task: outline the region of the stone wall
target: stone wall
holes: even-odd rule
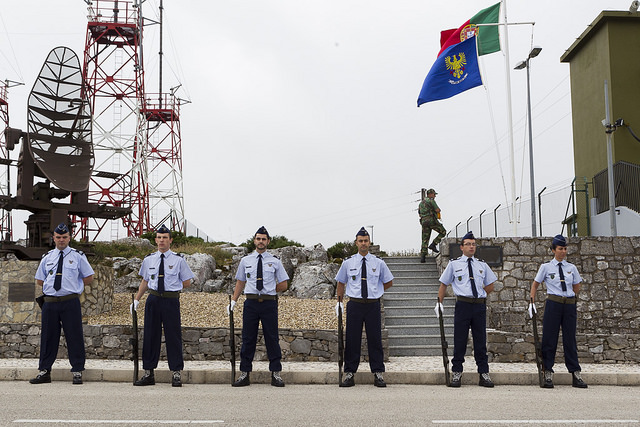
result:
[[[282,349],[283,361],[337,361],[337,330],[314,330],[280,329],[280,344]],[[105,326],[84,324],[83,328],[87,358],[100,359],[122,359],[126,360],[131,358],[131,341],[133,328],[129,326]],[[230,360],[229,328],[202,328],[182,327],[184,360]],[[28,324],[2,323],[0,327],[0,358],[35,358],[39,357],[40,333],[40,324]],[[263,338],[259,332],[255,360],[268,360]],[[62,337],[58,354],[59,358],[67,358],[66,341]],[[236,357],[238,361],[241,342],[241,330],[236,328]],[[383,345],[385,349],[385,360],[388,360],[388,339],[387,332],[383,330]],[[366,337],[363,339],[361,360],[367,361]],[[166,350],[163,342],[161,354],[162,359],[166,359]],[[142,328],[140,328],[140,350],[142,347]]]
[[[40,286],[36,286],[34,277],[40,261],[0,260],[0,322],[31,323],[39,323],[41,314],[40,309],[34,299],[43,292]],[[91,265],[95,272],[94,281],[89,285],[85,286],[85,291],[80,297],[83,315],[95,315],[112,309],[113,297],[113,268],[100,265],[96,266]]]
[[[568,239],[568,261],[575,264],[583,279],[578,298],[578,311],[577,334],[579,358],[582,362],[640,362],[639,338],[640,322],[640,237],[573,237]],[[491,359],[497,361],[509,361],[534,360],[532,332],[532,324],[526,312],[529,301],[529,290],[540,265],[553,257],[550,247],[551,238],[477,238],[478,246],[499,246],[503,248],[503,266],[492,268],[498,277],[494,292],[490,294],[487,307],[488,347]],[[539,330],[541,334],[546,290],[544,283],[539,287],[536,299],[539,321]],[[448,243],[458,243],[455,239],[449,238],[444,240],[442,255],[437,258],[439,268],[442,272],[449,260]],[[557,360],[562,361],[562,349],[559,343]],[[447,289],[451,296],[451,287]]]

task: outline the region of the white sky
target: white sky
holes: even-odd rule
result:
[[[180,96],[193,102],[183,107],[181,117],[185,215],[213,239],[242,243],[264,224],[272,235],[283,235],[307,245],[322,243],[326,248],[339,241],[352,240],[359,227],[374,225],[374,239],[386,252],[419,249],[420,231],[416,209],[420,188],[435,187],[447,231],[484,210],[507,204],[500,170],[502,166],[509,202],[511,198],[506,119],[505,68],[503,52],[480,57],[485,85],[449,99],[416,106],[416,100],[425,77],[438,54],[441,30],[457,27],[494,1],[428,2],[424,1],[284,0],[243,0],[225,1],[165,0],[165,89],[182,82]],[[535,26],[523,25],[509,27],[510,68],[527,56],[532,44],[543,47],[541,55],[531,61],[531,74],[536,191],[566,187],[573,177],[573,167],[569,65],[560,63],[559,58],[602,10],[628,10],[631,0],[507,1],[508,22],[535,22]],[[86,30],[86,4],[80,0],[4,1],[0,13],[0,78],[25,82],[9,92],[11,127],[25,128],[26,99],[48,51],[59,45],[69,46],[82,56]],[[526,107],[526,71],[511,72],[517,196],[529,200],[527,135],[524,128]],[[157,35],[151,27],[145,32],[146,87],[157,91]],[[145,15],[154,18],[157,0],[144,3]],[[16,213],[13,226],[20,235],[23,220]],[[527,224],[519,229],[520,235],[531,235]],[[522,220],[527,220],[528,204],[522,207]],[[499,145],[496,153],[492,116]]]

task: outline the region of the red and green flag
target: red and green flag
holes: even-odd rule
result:
[[[499,20],[500,2],[494,5],[480,11],[458,28],[456,29],[445,30],[441,32],[441,49],[437,56],[439,56],[449,47],[466,40],[477,35],[477,53],[479,56],[496,52],[500,50],[500,46],[498,25],[482,26],[478,27],[477,24],[497,24]]]

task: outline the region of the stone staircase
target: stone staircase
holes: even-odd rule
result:
[[[386,257],[384,260],[394,276],[393,286],[385,291],[384,299],[385,321],[385,327],[388,331],[389,356],[437,356],[442,354],[441,349],[439,323],[433,311],[437,298],[439,283],[439,275],[434,257],[427,257],[425,263],[420,263],[420,257]],[[445,332],[449,346],[449,355],[452,356],[453,348],[453,316],[455,302],[453,298],[444,298],[445,313],[444,318]]]

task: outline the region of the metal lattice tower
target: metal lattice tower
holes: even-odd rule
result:
[[[145,166],[146,137],[147,129],[145,115],[140,113],[144,110],[144,79],[142,47],[143,28],[141,11],[137,1],[95,0],[89,3],[88,20],[83,70],[87,93],[92,105],[93,119],[93,138],[96,160],[88,194],[89,201],[121,207],[130,207],[133,213],[122,221],[129,236],[140,235],[150,227]],[[83,218],[75,218],[78,226],[73,235],[85,240],[94,240],[105,227],[108,221]]]
[[[9,124],[8,95],[8,89],[10,85],[9,81],[0,82],[0,126],[2,127],[0,135],[0,197],[4,196],[8,197],[10,195],[9,186],[9,181],[10,177],[9,170],[10,160],[6,143],[5,132]],[[3,239],[12,240],[12,223],[11,212],[4,209],[0,209],[0,235]]]
[[[146,167],[146,179],[148,191],[149,208],[152,228],[157,228],[160,224],[165,224],[173,230],[185,232],[185,225],[183,196],[182,163],[180,121],[180,100],[172,94],[161,95],[157,98],[150,97],[145,104],[143,111],[147,125],[147,131],[146,135],[147,145],[144,160]]]

